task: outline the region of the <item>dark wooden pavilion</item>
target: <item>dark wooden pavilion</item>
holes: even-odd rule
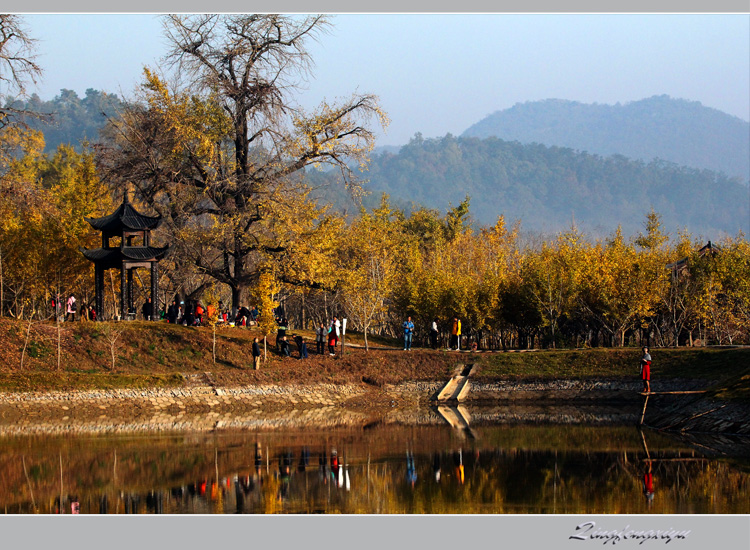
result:
[[[95,294],[97,319],[102,319],[104,299],[104,271],[111,269],[121,269],[121,310],[123,319],[127,319],[129,314],[135,312],[133,301],[133,271],[138,268],[151,268],[151,319],[157,319],[158,311],[158,263],[169,251],[171,247],[151,247],[151,232],[161,224],[161,216],[147,216],[138,212],[130,203],[126,193],[120,206],[112,214],[99,218],[84,218],[93,228],[102,232],[102,247],[95,249],[80,249],[84,256],[95,264]],[[110,247],[110,238],[120,237],[120,247]]]

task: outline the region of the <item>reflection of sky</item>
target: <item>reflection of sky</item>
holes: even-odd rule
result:
[[[698,102],[750,121],[750,19],[745,15],[420,15],[336,15],[332,32],[310,47],[317,66],[300,103],[310,109],[326,98],[330,101],[356,92],[377,94],[393,123],[379,144],[403,145],[418,131],[429,137],[458,134],[487,115],[520,102],[552,98],[613,104],[664,94]],[[88,88],[129,95],[141,77],[143,65],[154,66],[165,50],[158,18],[153,15],[26,15],[30,34],[40,39],[39,61],[46,73],[38,92],[43,99],[51,99],[61,88],[74,89],[81,97]]]
[[[82,513],[264,514],[269,513],[369,513],[373,514],[456,513],[749,513],[745,496],[750,489],[750,473],[738,471],[727,463],[706,459],[680,443],[649,433],[649,455],[645,453],[640,435],[634,428],[542,426],[475,426],[475,439],[464,438],[447,426],[411,428],[381,426],[365,431],[339,431],[307,437],[299,433],[265,435],[256,440],[245,432],[221,437],[186,436],[183,440],[86,438],[21,445],[23,456],[16,455],[6,439],[1,456],[0,472],[9,489],[0,498],[0,506],[12,513],[30,513],[35,510],[28,490],[31,486],[39,513],[55,513],[59,510],[60,480],[59,460],[63,465],[63,513],[70,513],[73,499],[77,497]],[[644,476],[647,472],[646,456],[651,457],[654,494],[652,505],[644,497]],[[303,447],[291,441],[308,441]]]

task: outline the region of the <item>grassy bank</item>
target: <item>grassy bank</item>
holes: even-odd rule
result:
[[[275,342],[273,335],[269,340],[268,359],[258,371],[252,370],[251,346],[253,337],[260,335],[254,330],[228,327],[216,330],[216,363],[213,359],[213,332],[208,328],[190,328],[162,323],[133,322],[116,324],[76,322],[61,325],[21,322],[0,318],[0,391],[33,391],[167,387],[189,384],[192,374],[202,377],[204,372],[210,372],[212,381],[220,385],[318,383],[367,383],[375,386],[411,380],[447,380],[458,364],[475,363],[477,380],[575,378],[637,378],[640,351],[635,349],[609,349],[492,353],[461,353],[415,349],[408,353],[398,350],[370,350],[347,348],[343,356],[316,355],[312,331],[301,331],[307,342],[310,353],[308,360],[299,360],[294,345],[291,359],[272,352]],[[654,378],[693,378],[724,381],[722,388],[726,398],[750,398],[750,349],[691,349],[652,349]],[[369,338],[373,346],[398,346],[399,342]],[[347,334],[347,343],[363,344],[360,334]]]

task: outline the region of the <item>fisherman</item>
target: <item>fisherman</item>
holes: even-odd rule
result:
[[[641,376],[643,383],[643,389],[644,393],[650,393],[650,379],[651,375],[650,371],[651,363],[652,359],[649,353],[649,347],[642,347],[643,355],[640,362]]]

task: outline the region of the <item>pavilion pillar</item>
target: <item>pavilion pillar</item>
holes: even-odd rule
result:
[[[158,320],[158,262],[152,260],[151,265],[151,320],[154,321]]]
[[[103,320],[104,284],[103,277],[104,279],[104,269],[98,262],[95,266],[95,312],[97,321]]]
[[[127,292],[128,288],[127,283],[127,271],[126,266],[124,261],[121,268],[121,286],[120,307],[120,311],[122,321],[127,318],[127,307],[128,303],[127,296]]]
[[[134,300],[133,283],[133,268],[127,268],[127,306],[128,304],[127,315],[135,311],[133,300]]]

